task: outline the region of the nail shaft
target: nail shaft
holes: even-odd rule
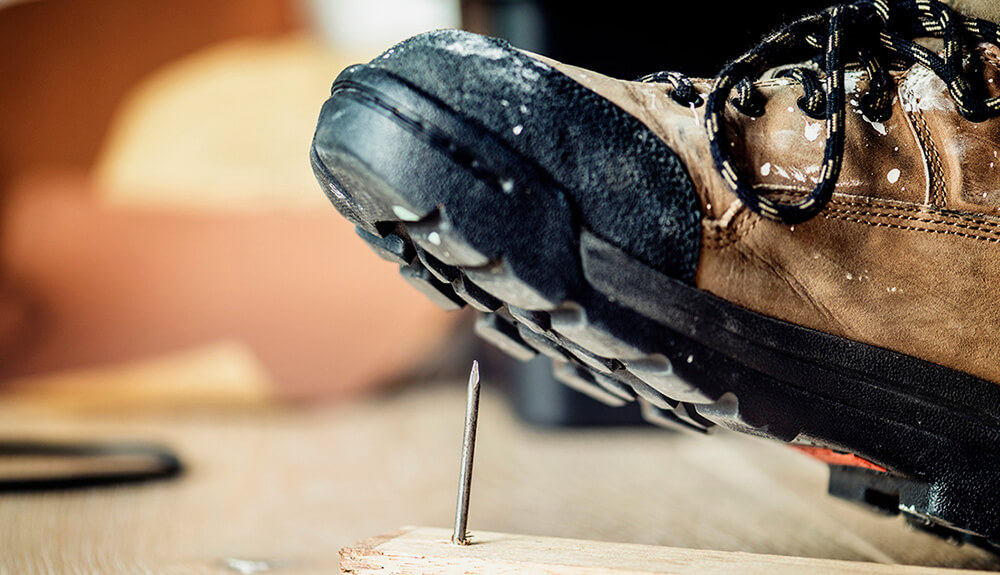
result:
[[[459,545],[465,545],[469,544],[467,532],[468,515],[477,425],[480,390],[480,382],[478,361],[473,361],[468,384],[466,413],[462,453],[462,462],[456,511],[454,531],[452,537],[452,542]]]

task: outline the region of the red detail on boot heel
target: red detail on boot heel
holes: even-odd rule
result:
[[[792,447],[801,451],[823,462],[834,465],[865,468],[881,472],[888,472],[886,468],[871,462],[851,453],[843,452],[839,452],[826,448],[810,446],[792,445]]]

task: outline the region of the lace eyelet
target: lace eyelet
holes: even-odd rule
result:
[[[702,107],[705,103],[704,99],[698,93],[694,93],[693,98],[679,95],[677,90],[673,90],[669,92],[670,97],[676,102],[681,105],[687,107],[693,106],[697,108]]]
[[[805,96],[798,98],[797,105],[801,112],[808,117],[815,120],[826,120],[826,115],[825,110],[819,111],[810,110],[808,106],[808,100]]]
[[[754,118],[762,117],[766,112],[765,107],[761,99],[757,98],[752,99],[750,103],[746,104],[740,102],[738,98],[730,98],[730,104],[738,111],[747,116]]]
[[[765,114],[765,99],[748,77],[735,86],[736,96],[730,100],[731,104],[739,111],[745,115],[756,118]]]
[[[890,119],[892,115],[892,111],[891,104],[880,109],[872,103],[874,96],[869,92],[860,98],[859,106],[861,114],[869,121],[874,122],[884,122]]]

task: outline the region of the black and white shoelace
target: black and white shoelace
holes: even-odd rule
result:
[[[938,0],[864,0],[853,4],[834,6],[818,14],[803,18],[772,34],[747,53],[729,64],[718,76],[704,100],[685,75],[673,72],[661,72],[644,77],[642,81],[667,83],[673,98],[684,105],[705,106],[705,124],[714,161],[725,183],[744,204],[761,216],[790,224],[802,222],[816,215],[829,201],[840,173],[844,147],[845,97],[844,77],[847,67],[864,69],[868,78],[868,90],[859,101],[862,113],[872,121],[885,121],[892,114],[892,70],[904,70],[917,63],[927,67],[945,82],[958,110],[966,119],[978,122],[1000,115],[1000,97],[988,97],[983,87],[966,79],[966,59],[981,41],[1000,45],[1000,27],[993,23],[960,15]],[[725,141],[724,109],[731,94],[735,94],[730,103],[743,114],[758,116],[764,113],[763,98],[753,83],[767,70],[792,62],[807,62],[804,66],[781,69],[775,76],[791,78],[802,85],[804,94],[798,105],[811,118],[825,120],[827,139],[817,184],[805,199],[787,203],[778,202],[757,192],[737,173]],[[915,42],[919,38],[941,38],[945,47],[941,55]]]

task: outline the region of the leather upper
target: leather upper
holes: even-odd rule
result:
[[[695,278],[696,286],[731,302],[772,317],[910,355],[1000,383],[1000,157],[1000,118],[975,124],[959,116],[942,80],[920,64],[896,76],[892,117],[879,124],[860,114],[859,98],[867,86],[862,72],[848,72],[844,164],[832,199],[818,216],[793,226],[764,219],[748,210],[726,187],[713,163],[703,123],[703,108],[681,106],[671,98],[665,85],[621,81],[546,60],[565,74],[617,104],[647,125],[682,158],[697,189],[702,210],[702,246]],[[823,121],[811,119],[796,106],[802,87],[788,79],[764,79],[757,83],[766,100],[766,113],[754,119],[727,106],[728,139],[742,176],[763,192],[790,199],[809,193],[815,182],[826,136]],[[1000,59],[994,46],[984,50],[984,78],[1000,80]],[[711,87],[708,81],[695,82],[703,94]]]

